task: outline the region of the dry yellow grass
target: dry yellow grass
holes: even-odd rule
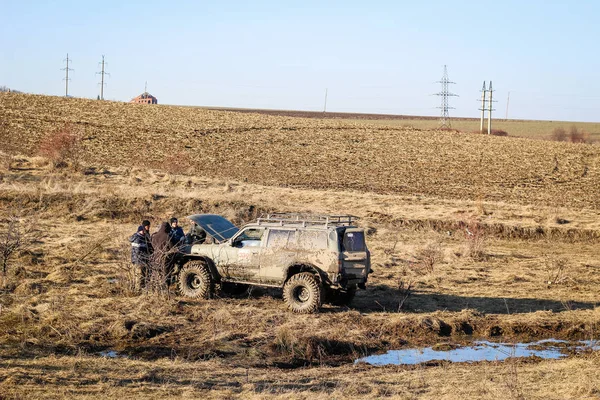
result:
[[[5,228],[7,214],[17,212],[44,232],[42,240],[19,255],[0,294],[0,393],[7,398],[173,397],[194,398],[382,398],[593,398],[598,395],[597,354],[580,355],[564,360],[382,368],[350,365],[356,357],[389,349],[440,343],[466,344],[475,337],[526,340],[542,338],[597,339],[599,326],[600,214],[598,207],[598,147],[381,128],[364,125],[235,114],[171,107],[156,108],[123,104],[16,95],[0,98],[1,129],[14,141],[0,143],[0,151],[17,154],[0,172],[0,229]],[[356,214],[370,231],[368,239],[375,267],[367,290],[359,292],[351,309],[327,307],[318,315],[295,315],[286,311],[277,292],[254,291],[251,297],[192,301],[174,296],[164,298],[128,293],[122,268],[129,255],[126,240],[142,218],[150,217],[155,224],[173,215],[183,216],[198,212],[215,212],[242,224],[265,211],[303,211]],[[20,154],[34,154],[39,139],[64,121],[79,125],[85,133],[84,172],[53,168],[46,160]],[[189,153],[198,166],[196,175],[175,175],[133,164],[134,140],[142,140],[157,161],[172,147]],[[509,185],[556,165],[546,165],[547,152],[558,159],[558,170],[527,189]],[[425,270],[411,268],[431,242],[440,246],[443,257]],[[479,257],[468,257],[468,228],[484,232]],[[508,170],[504,175],[481,172],[470,174],[480,162],[466,150],[479,150],[491,164],[491,171]],[[362,160],[362,169],[327,169],[343,156]],[[400,280],[412,280],[414,292],[399,313]],[[97,352],[112,348],[135,359],[103,360]],[[260,143],[269,143],[266,157],[257,158]],[[575,172],[587,165],[585,176]],[[210,154],[215,147],[228,150]],[[341,177],[348,187],[340,190]],[[563,258],[564,269],[556,270]]]
[[[364,366],[321,367],[291,370],[236,367],[218,359],[202,362],[185,362],[178,358],[150,362],[122,359],[104,359],[83,354],[75,357],[49,357],[22,360],[0,359],[0,388],[5,398],[74,398],[79,399],[102,398],[138,398],[151,399],[174,398],[193,399],[197,398],[212,399],[331,399],[354,398],[377,399],[385,398],[400,399],[462,399],[466,398],[489,399],[597,399],[600,392],[600,379],[597,372],[598,355],[592,355],[561,361],[486,363],[474,365],[444,365],[425,367],[394,367],[376,368]]]

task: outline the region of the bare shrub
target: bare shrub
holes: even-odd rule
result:
[[[131,256],[131,247],[129,242],[119,242],[115,251],[115,255],[114,270],[117,281],[116,281],[121,293],[128,296],[137,295],[141,293],[148,295],[166,296],[168,299],[171,295],[169,288],[173,275],[172,268],[166,268],[167,264],[172,264],[176,253],[178,249],[172,249],[168,251],[155,251],[150,258],[147,265],[143,266],[132,263]]]
[[[491,135],[503,137],[507,137],[508,135],[508,133],[506,131],[498,129],[492,129],[491,131]]]
[[[66,124],[61,128],[57,129],[49,134],[40,142],[39,149],[39,154],[44,157],[48,158],[56,169],[70,165],[75,167],[79,167],[81,144],[81,137],[71,124]]]
[[[444,253],[441,244],[437,242],[432,242],[417,251],[414,258],[418,261],[414,264],[413,268],[420,270],[425,273],[433,273],[435,265],[443,261],[444,257]]]
[[[28,224],[23,220],[16,216],[10,216],[7,221],[0,226],[0,264],[2,268],[3,286],[4,286],[10,264],[15,255],[24,250],[30,249],[34,242],[39,239],[40,233],[35,227],[35,224]]]
[[[168,252],[155,251],[151,258],[145,278],[144,289],[147,294],[162,295],[169,297],[170,294],[169,289],[170,274],[167,270],[166,266],[172,253]]]
[[[551,137],[551,140],[556,141],[562,142],[567,140],[567,134],[566,130],[562,127],[558,127],[553,130]]]
[[[569,136],[569,140],[573,143],[588,143],[589,141],[589,134],[583,130],[578,129],[574,124],[570,129]]]
[[[515,359],[516,353],[516,348],[513,348],[510,355],[513,359],[508,362],[507,370],[505,374],[505,378],[504,383],[509,394],[511,399],[522,400],[526,398],[524,394],[522,389],[522,385],[519,380],[518,363]]]
[[[507,132],[503,130],[499,129],[491,129],[490,134],[496,136],[503,137],[505,137],[509,136]],[[487,135],[488,133],[487,129],[483,129],[485,130],[483,132],[479,130],[471,131],[471,133],[476,134],[482,134]]]
[[[486,238],[485,232],[482,226],[476,221],[470,221],[466,226],[464,231],[465,243],[465,255],[475,260],[481,260],[485,258],[485,254]]]
[[[567,259],[561,257],[557,257],[553,255],[545,255],[545,271],[546,273],[545,282],[548,286],[555,285],[564,284],[568,282],[572,281],[569,270],[570,266]]]
[[[409,297],[411,296],[412,292],[413,283],[412,279],[408,278],[405,270],[403,274],[398,281],[399,302],[397,312],[400,312],[405,306],[405,304]]]
[[[114,265],[115,266],[116,282],[122,293],[126,295],[135,295],[141,290],[141,280],[142,274],[140,268],[131,262],[131,247],[129,242],[123,242],[118,244],[118,246],[115,252],[116,258]]]

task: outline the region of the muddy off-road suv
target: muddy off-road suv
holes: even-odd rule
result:
[[[283,298],[290,310],[299,313],[316,312],[324,301],[343,306],[352,300],[358,287],[364,289],[370,270],[370,253],[366,246],[364,230],[355,226],[356,216],[306,216],[295,214],[271,214],[239,229],[229,221],[221,216],[209,214],[200,214],[186,217],[195,223],[188,237],[191,243],[185,246],[183,261],[177,272],[177,281],[181,294],[195,298],[210,298],[218,284],[223,291],[245,290],[249,285],[268,287],[278,287],[283,289]],[[209,236],[210,244],[204,241],[204,232]],[[200,236],[203,243],[193,243]],[[196,231],[202,232],[201,236],[196,235]]]

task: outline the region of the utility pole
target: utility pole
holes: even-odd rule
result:
[[[480,133],[483,133],[484,125],[485,113],[486,109],[485,105],[486,101],[486,84],[484,80],[483,84],[481,100],[481,109],[480,107],[481,112],[480,129]]]
[[[327,100],[328,90],[326,87],[325,92],[324,108],[323,112],[326,113]]]
[[[451,124],[449,114],[449,109],[455,109],[449,106],[449,98],[453,96],[457,96],[459,95],[449,92],[449,84],[455,84],[455,82],[450,81],[448,77],[447,68],[444,64],[444,74],[441,80],[436,83],[441,83],[441,92],[434,94],[441,97],[441,106],[437,108],[441,108],[440,128],[450,128]]]
[[[68,85],[70,80],[69,75],[69,71],[73,71],[73,69],[69,68],[69,61],[71,61],[67,52],[67,58],[62,62],[66,61],[66,67],[62,69],[60,69],[66,71],[66,77],[62,79],[65,81],[65,97],[68,97]]]
[[[492,81],[490,81],[489,88],[488,93],[489,91],[488,111],[488,135],[491,134],[492,114],[493,109],[492,106],[493,101],[492,97],[493,93],[492,85]]]
[[[99,83],[101,87],[100,92],[100,100],[104,100],[103,92],[105,84],[104,79],[105,81],[105,75],[111,76],[108,72],[105,72],[105,59],[104,61],[105,56],[103,55],[102,54],[101,68],[101,72],[97,72],[96,74],[100,74],[101,76],[101,82]]]
[[[506,108],[505,120],[508,120],[509,103],[510,100],[510,91],[508,92]]]

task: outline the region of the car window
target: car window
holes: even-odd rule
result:
[[[299,248],[312,250],[327,249],[328,242],[327,241],[327,231],[316,231],[306,230],[304,231],[299,231],[297,245]]]
[[[261,239],[264,233],[264,228],[249,228],[244,230],[240,235],[236,237],[235,241],[235,245],[239,247],[260,246]]]
[[[366,247],[365,243],[364,232],[360,231],[353,231],[349,232],[344,232],[343,236],[342,245],[342,251],[351,252],[361,252],[365,251]]]
[[[288,247],[290,244],[293,245],[295,232],[294,230],[271,229],[268,238],[267,243],[267,247],[272,248],[281,248]]]

